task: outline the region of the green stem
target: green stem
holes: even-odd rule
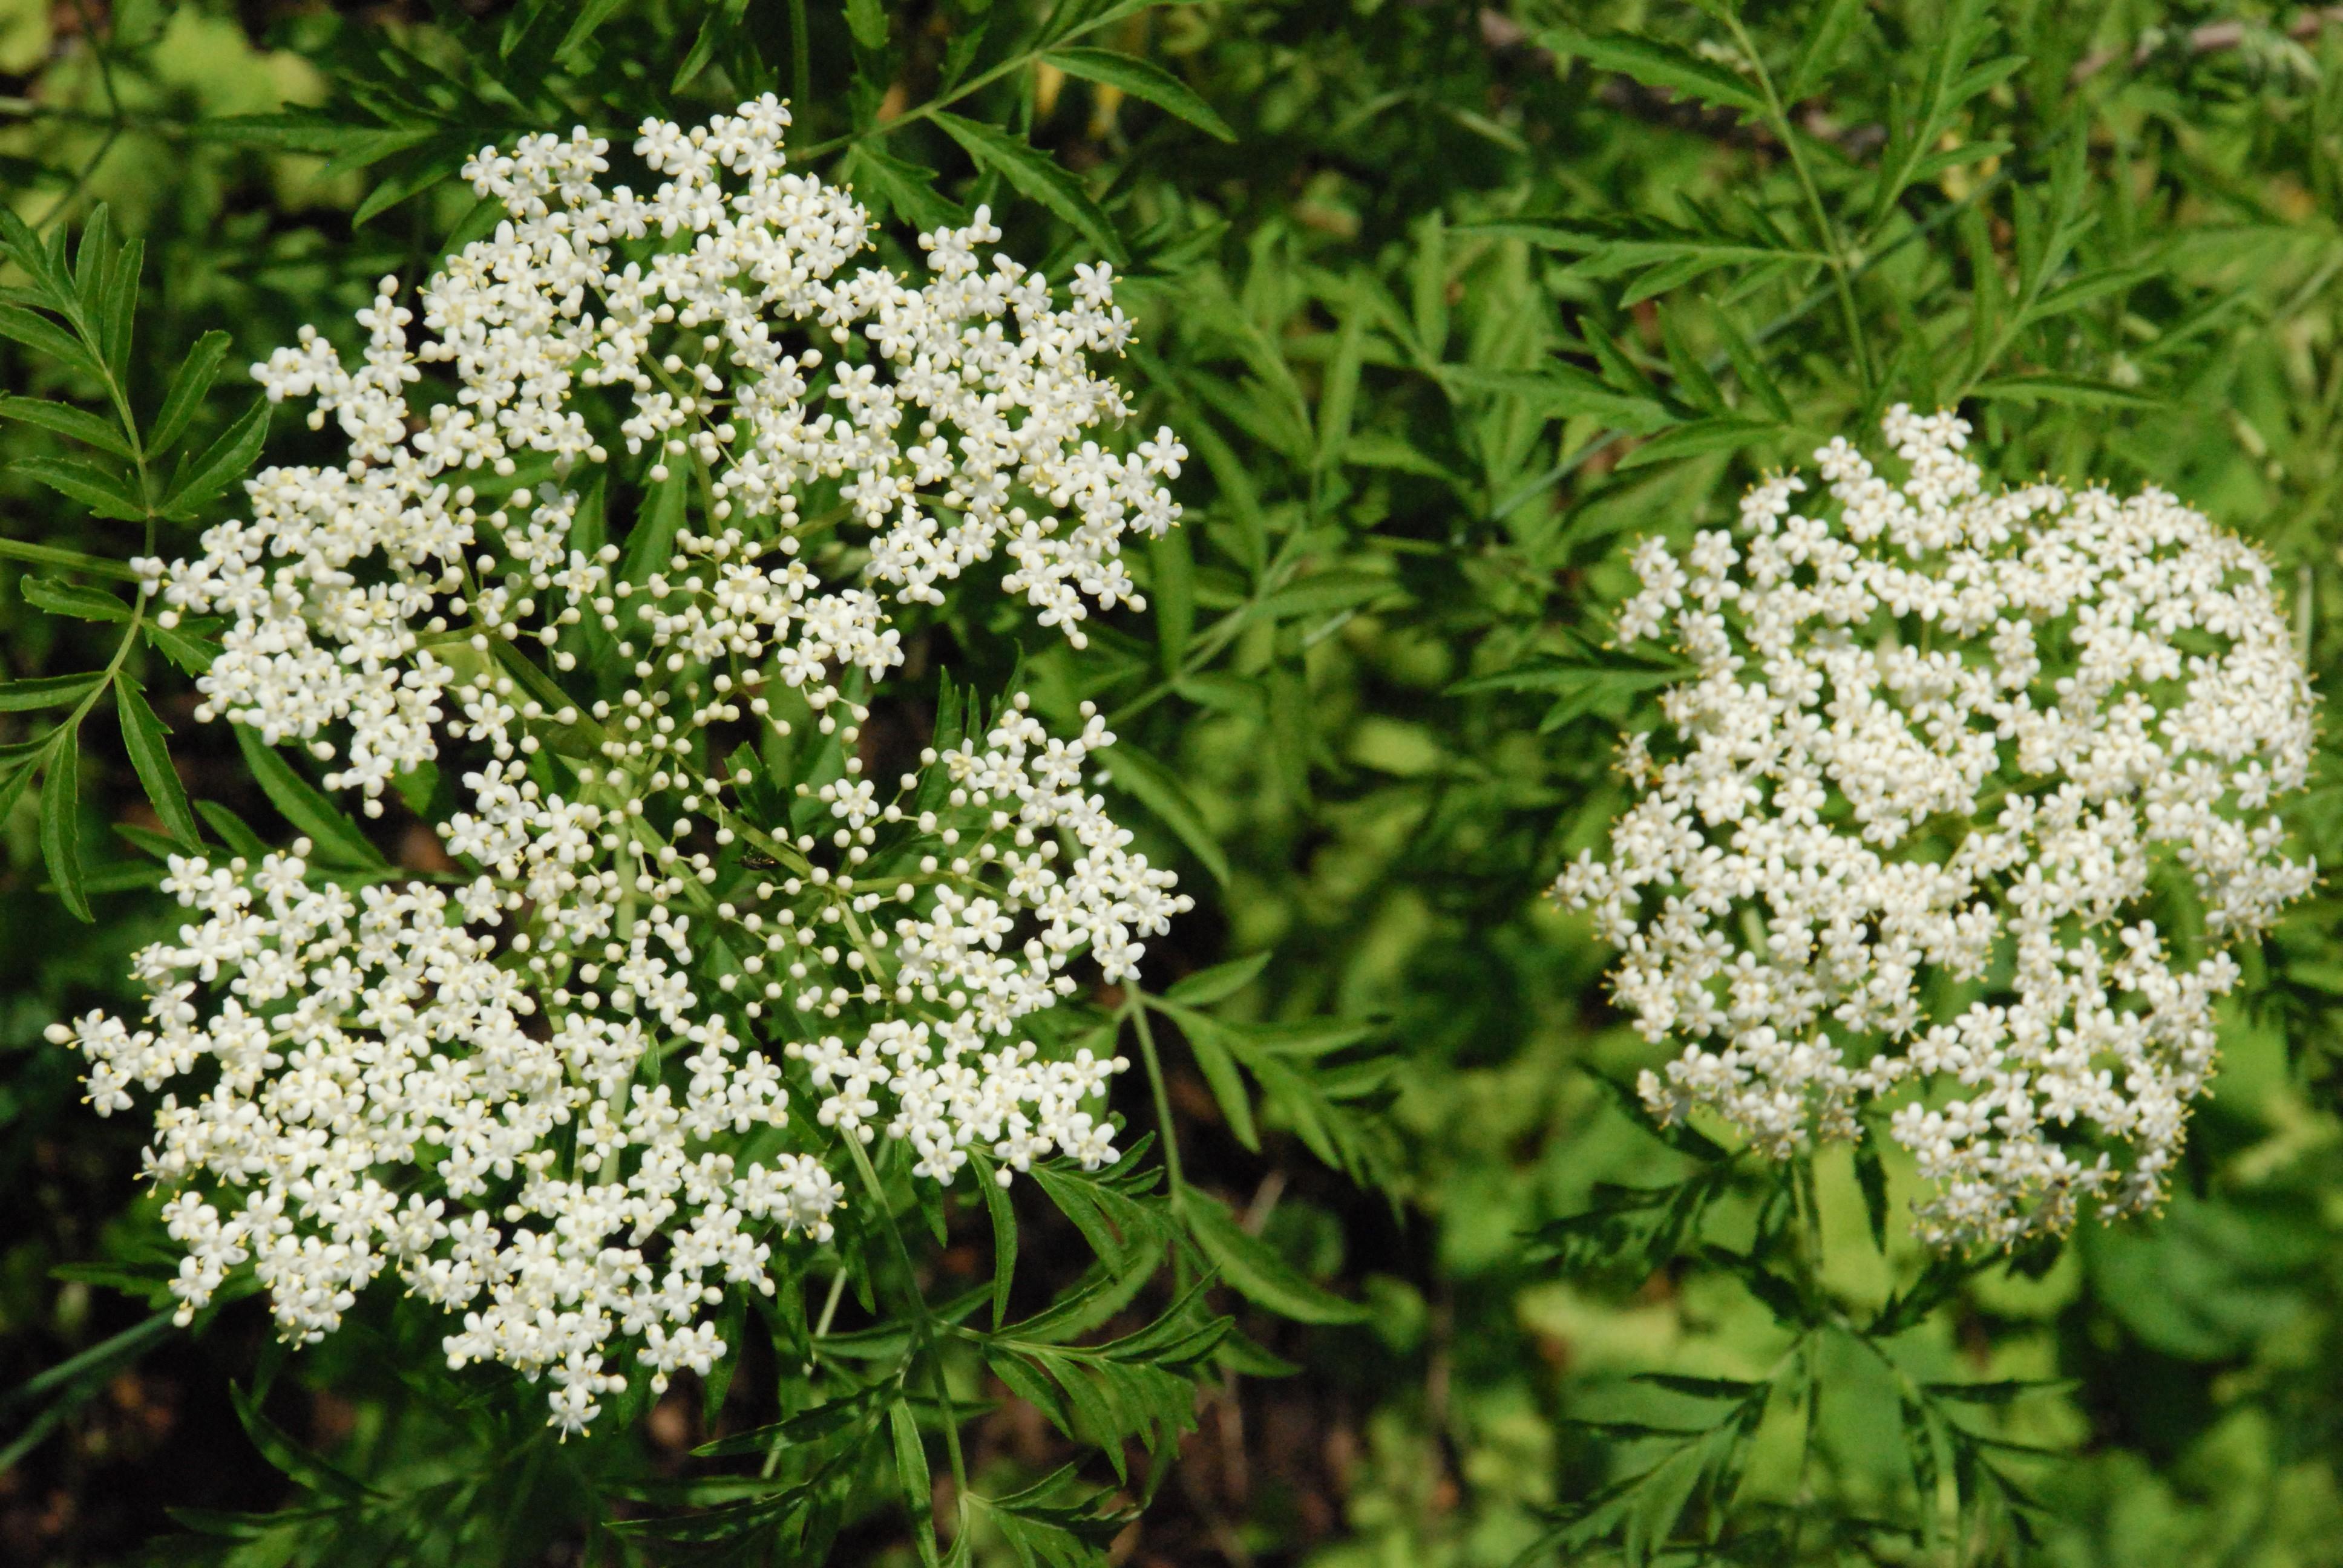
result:
[[[1134,1022],[1150,1082],[1157,1117],[1169,1190],[1176,1201],[1185,1185],[1166,1080],[1150,1024],[1143,993],[1135,990],[1124,1005],[1123,1013]]]
[[[789,0],[789,17],[793,49],[792,61],[792,104],[801,114],[811,100],[811,72],[809,28],[806,0]]]
[[[918,1283],[915,1265],[897,1224],[883,1185],[858,1135],[849,1133],[844,1141],[866,1187],[905,1277],[905,1290],[913,1322],[914,1360],[924,1354],[929,1362],[931,1391],[940,1404],[950,1466],[956,1485],[955,1508],[965,1509],[970,1490],[959,1431],[957,1407],[950,1392],[933,1318]]]
[[[1867,394],[1875,382],[1872,356],[1855,297],[1845,248],[1840,240],[1769,71],[1737,15],[1729,11],[1724,14],[1739,49],[1749,62],[1763,94],[1766,123],[1785,148],[1805,204],[1816,246],[1824,253],[1855,358],[1859,379]]]

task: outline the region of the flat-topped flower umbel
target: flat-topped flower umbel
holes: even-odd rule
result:
[[[260,858],[175,858],[166,885],[193,919],[137,960],[151,1006],[144,1028],[96,1014],[51,1031],[87,1053],[91,1098],[106,1113],[202,1067],[200,1091],[163,1097],[148,1169],[169,1191],[183,1321],[248,1259],[288,1335],[322,1337],[384,1268],[462,1320],[447,1353],[551,1374],[553,1422],[577,1431],[623,1381],[606,1354],[628,1341],[658,1385],[726,1352],[710,1312],[729,1285],[768,1291],[770,1249],[795,1231],[825,1240],[844,1193],[839,1140],[906,1139],[920,1177],[949,1182],[977,1151],[1008,1175],[1059,1153],[1093,1168],[1117,1156],[1099,1096],[1123,1060],[1077,1046],[1064,1009],[1083,957],[1121,980],[1190,900],[1139,853],[1086,782],[1111,734],[1086,703],[1079,735],[1051,736],[1020,697],[937,744],[891,789],[867,777],[868,693],[905,658],[893,605],[941,606],[952,580],[1003,555],[1002,589],[1079,647],[1090,608],[1139,603],[1117,554],[1131,530],[1160,535],[1180,514],[1163,486],[1186,453],[1167,429],[1120,454],[1095,438],[1127,410],[1089,357],[1127,339],[1105,267],[1081,267],[1062,307],[1040,274],[977,250],[1000,236],[988,219],[922,236],[932,275],[920,285],[863,265],[870,219],[846,192],[782,168],[787,111],[769,96],[698,128],[648,122],[635,149],[666,181],[647,197],[599,187],[608,146],[580,132],[482,153],[468,173],[511,216],[423,288],[421,347],[388,279],[360,320],[371,341],[352,370],[311,330],[254,370],[273,397],[307,397],[349,439],[342,466],[270,468],[248,483],[252,517],[208,530],[195,558],[139,563],[175,615],[226,618],[200,711],[337,762],[327,787],[357,792],[369,816],[428,764],[461,783],[437,829],[464,871],[437,882],[382,869],[327,871],[310,841]],[[609,543],[602,518],[623,485],[641,490],[631,529]]]
[[[2216,1061],[2216,1003],[2240,978],[2227,947],[2257,936],[2315,880],[2313,865],[2288,858],[2272,799],[2305,783],[2313,743],[2313,697],[2261,554],[2167,495],[2036,484],[1989,494],[1966,456],[1966,422],[1896,407],[1883,424],[1910,477],[1893,486],[1842,438],[1815,454],[1837,518],[1796,513],[1797,477],[1769,478],[1744,499],[1739,531],[1703,531],[1681,556],[1654,538],[1634,558],[1644,587],[1619,612],[1620,637],[1671,640],[1696,668],[1664,697],[1664,727],[1628,740],[1620,763],[1637,797],[1613,826],[1607,859],[1583,854],[1556,889],[1622,950],[1613,990],[1648,1040],[1685,1042],[1664,1073],[1643,1074],[1643,1098],[1664,1118],[1711,1110],[1776,1157],[1860,1132],[1865,1102],[1912,1084],[1889,1125],[1936,1190],[1916,1207],[1919,1232],[1940,1247],[2001,1244],[2070,1225],[2086,1199],[2114,1213],[2156,1202]]]

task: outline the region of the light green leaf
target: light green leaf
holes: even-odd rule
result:
[[[1191,1006],[1205,1006],[1223,1000],[1248,986],[1267,967],[1272,952],[1265,950],[1244,958],[1233,960],[1182,977],[1163,993],[1167,1000]]]
[[[844,11],[850,31],[856,44],[865,50],[878,50],[885,48],[889,41],[890,31],[887,9],[880,0],[846,0]]]
[[[2041,372],[1991,378],[1975,385],[1968,395],[1979,398],[2025,403],[2047,402],[2089,407],[2154,407],[2158,400],[2137,391],[2099,380],[2047,372]]]
[[[900,1495],[912,1525],[912,1533],[923,1562],[932,1565],[939,1562],[932,1526],[933,1485],[924,1445],[918,1428],[916,1417],[908,1402],[899,1399],[890,1405],[888,1414]]]
[[[1819,16],[1809,18],[1804,27],[1805,41],[1781,91],[1785,103],[1795,103],[1809,95],[1836,62],[1845,42],[1865,13],[1867,0],[1827,0]]]
[[[1693,422],[1663,433],[1626,455],[1617,467],[1624,471],[1654,463],[1725,450],[1737,450],[1755,443],[1781,437],[1782,427],[1771,422],[1724,415]]]

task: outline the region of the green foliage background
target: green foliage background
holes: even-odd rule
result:
[[[1237,1340],[1131,1349],[1180,1442],[1121,1477],[1011,1399],[970,1424],[970,1464],[1000,1497],[1072,1460],[1091,1485],[1153,1498],[1140,1520],[1036,1493],[1056,1533],[952,1538],[974,1560],[1425,1565],[1645,1561],[2314,1564],[2343,1560],[2343,1125],[2336,1116],[2343,907],[2314,899],[2254,962],[2181,1191],[2163,1215],[2015,1258],[1932,1267],[1898,1238],[1905,1172],[1835,1152],[1775,1174],[1692,1132],[1660,1139],[1606,1089],[1653,1059],[1603,1000],[1604,950],[1539,894],[1618,803],[1606,759],[1669,675],[1604,647],[1629,542],[1725,518],[1741,485],[1904,401],[1963,407],[2003,473],[2166,486],[2267,547],[2288,578],[2314,669],[2343,662],[2343,22],[2316,8],[2108,0],[1131,5],[649,0],[357,8],[0,5],[0,169],[26,223],[79,234],[100,202],[146,254],[126,378],[148,408],[206,330],[240,367],[312,322],[338,334],[386,271],[410,283],[487,219],[453,171],[480,144],[582,122],[619,140],[646,114],[689,119],[768,89],[795,101],[799,162],[855,185],[893,237],[990,200],[1020,256],[1119,261],[1140,331],[1123,378],[1190,446],[1186,527],[1135,564],[1153,602],[1079,655],[1028,649],[1045,707],[1096,699],[1121,734],[1114,783],[1201,901],[1138,998],[1105,998],[1159,1055],[1191,1229],[1211,1232]],[[126,954],[161,928],[146,860],[108,825],[157,826],[133,760],[103,711],[81,730],[70,829],[94,921],[60,910],[56,791],[24,781],[0,829],[0,1557],[20,1562],[468,1563],[680,1560],[686,1550],[607,1528],[775,1494],[773,1478],[688,1449],[780,1412],[757,1390],[693,1392],[557,1450],[512,1391],[389,1375],[397,1356],[427,1373],[431,1340],[272,1350],[256,1302],[224,1308],[192,1336],[149,1323],[153,1209],[136,1191],[136,1119],[90,1117],[48,1021],[122,997]],[[120,560],[139,532],[41,484],[38,467],[0,477],[0,640],[18,682],[103,666],[115,635],[25,588],[46,548]],[[910,1424],[842,1483],[832,1561],[918,1560],[915,1498],[938,1433]],[[274,820],[235,746],[189,720],[185,675],[136,655],[189,795]],[[985,1275],[986,1217],[954,1211],[918,1276],[938,1294]],[[2296,821],[2323,861],[2343,858],[2343,793],[2328,757]],[[87,386],[12,344],[6,390],[85,402]],[[804,1527],[747,1514],[701,1531],[755,1562]],[[193,449],[224,437],[252,400],[228,375],[194,417]],[[0,691],[0,742],[41,741],[51,720]],[[1026,1249],[1081,1246],[1066,1221],[1021,1207]],[[55,428],[9,423],[5,457],[55,457]],[[957,1398],[1005,1399],[972,1363]],[[1161,1280],[1119,1332],[1172,1304]],[[1156,1128],[1143,1080],[1119,1110]]]

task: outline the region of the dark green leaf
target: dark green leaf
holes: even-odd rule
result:
[[[99,683],[102,677],[97,671],[15,679],[0,684],[0,711],[25,711],[75,703]]]
[[[20,580],[19,588],[27,603],[50,613],[99,622],[125,623],[131,619],[131,608],[111,594],[54,578],[27,577]]]
[[[167,451],[185,431],[215,381],[232,340],[226,332],[216,330],[205,333],[196,340],[174,373],[164,399],[146,437],[151,450],[158,454]]]
[[[997,172],[1011,186],[1049,209],[1084,236],[1118,266],[1128,265],[1128,254],[1110,218],[1096,206],[1081,183],[1048,156],[991,126],[939,111],[931,118],[982,167]]]
[[[194,520],[202,506],[220,494],[247,471],[258,455],[266,437],[270,404],[262,397],[189,464],[172,487],[159,508],[163,516],[176,520]]]
[[[85,922],[93,921],[80,859],[79,831],[77,727],[61,729],[48,744],[43,762],[45,772],[41,792],[39,836],[44,861],[51,880],[69,911]]]
[[[250,770],[270,800],[297,830],[311,839],[316,859],[353,869],[374,869],[385,863],[365,834],[246,724],[236,724],[233,729]]]
[[[1191,1188],[1180,1193],[1180,1211],[1196,1242],[1231,1286],[1253,1302],[1296,1322],[1323,1324],[1356,1323],[1366,1320],[1366,1308],[1323,1289],[1302,1275],[1269,1244],[1242,1229],[1222,1202]]]
[[[1139,801],[1169,828],[1218,883],[1226,884],[1231,872],[1224,852],[1186,789],[1168,769],[1125,741],[1097,754],[1097,760],[1112,784]]]
[[[1223,142],[1235,142],[1235,133],[1209,105],[1176,77],[1149,61],[1104,49],[1068,46],[1051,50],[1044,59],[1070,75],[1110,85],[1158,106]]]
[[[142,521],[147,514],[129,477],[82,460],[37,457],[15,460],[9,465],[10,471],[25,475],[91,508],[101,517],[127,521]]]
[[[201,834],[168,749],[167,732],[148,704],[136,681],[126,674],[117,674],[114,681],[117,715],[129,758],[146,792],[166,829],[185,846],[192,849],[200,846]]]
[[[0,395],[0,416],[60,434],[127,461],[133,453],[117,423],[71,406],[41,398],[12,395]]]
[[[1764,100],[1755,86],[1733,71],[1674,46],[1650,39],[1623,35],[1591,37],[1563,27],[1542,34],[1540,41],[1556,55],[1581,56],[1598,68],[1627,75],[1648,86],[1683,94],[1716,106],[1754,115],[1763,111]]]

